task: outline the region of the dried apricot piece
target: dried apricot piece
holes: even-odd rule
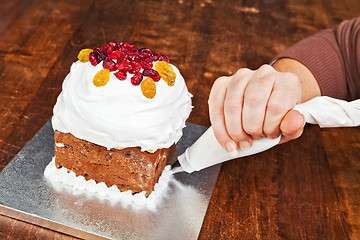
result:
[[[108,82],[110,77],[110,71],[107,69],[102,69],[95,75],[93,80],[93,84],[97,87],[105,86]]]
[[[78,56],[78,60],[81,62],[85,62],[84,63],[89,61],[89,56],[92,51],[93,53],[93,50],[91,49],[83,49],[79,52]]]
[[[153,99],[156,94],[156,86],[154,80],[150,78],[145,78],[141,83],[141,90],[143,94],[146,98]]]
[[[162,79],[166,82],[168,86],[172,86],[175,84],[176,74],[173,70],[173,68],[165,61],[160,61],[155,64],[155,69],[160,75]]]

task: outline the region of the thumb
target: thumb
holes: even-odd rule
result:
[[[284,117],[280,125],[280,129],[281,131],[283,136],[280,142],[281,143],[287,142],[287,141],[295,139],[301,136],[302,132],[303,132],[303,128],[306,122],[304,117],[301,113],[296,110],[290,110]]]

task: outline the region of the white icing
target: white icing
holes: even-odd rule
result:
[[[156,95],[152,100],[143,96],[140,86],[131,85],[129,73],[126,80],[118,80],[111,72],[109,81],[105,86],[97,87],[92,83],[95,74],[102,69],[102,62],[94,67],[90,62],[84,63],[77,61],[71,67],[70,72],[64,80],[61,93],[58,97],[53,113],[52,124],[54,129],[66,133],[70,132],[78,138],[92,142],[110,149],[117,147],[123,148],[140,146],[142,150],[156,150],[162,148],[167,148],[178,142],[182,134],[182,129],[192,109],[191,100],[192,95],[188,92],[185,82],[178,69],[172,65],[177,77],[173,86],[169,86],[161,79],[156,84]]]
[[[62,143],[56,143],[54,144],[58,147],[64,147],[66,146]]]
[[[119,202],[126,205],[131,205],[136,208],[145,208],[154,211],[163,198],[168,187],[168,184],[172,177],[173,173],[170,165],[167,165],[159,178],[158,182],[155,184],[154,191],[147,197],[145,196],[146,192],[137,193],[133,195],[131,191],[121,192],[116,185],[109,187],[103,182],[97,183],[93,180],[87,180],[82,176],[78,176],[72,171],[68,172],[66,168],[57,168],[55,164],[55,157],[53,157],[51,162],[46,166],[44,173],[45,178],[57,189],[61,189],[64,184],[75,194],[84,193],[92,193],[101,199],[106,199],[114,203]]]

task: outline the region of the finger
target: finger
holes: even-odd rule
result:
[[[219,77],[214,83],[210,93],[208,102],[209,106],[209,114],[214,134],[217,140],[222,147],[231,154],[235,155],[236,151],[236,144],[229,135],[225,126],[224,106],[224,102],[226,94],[226,90],[228,85],[230,81],[230,77]]]
[[[294,133],[290,135],[284,136],[283,134],[279,143],[280,144],[287,142],[291,140],[297,139],[298,138],[302,135],[304,128],[300,128],[299,130]]]
[[[302,134],[304,126],[306,122],[303,115],[301,114],[296,110],[290,110],[284,117],[283,121],[281,122],[280,129],[283,135],[283,136],[280,142],[284,142],[298,138]]]
[[[270,96],[267,104],[264,122],[263,131],[266,136],[270,138],[277,138],[280,134],[280,124],[286,114],[289,110],[293,109],[296,104],[300,102],[301,92],[301,88],[300,84],[296,75],[289,73],[282,73],[276,75],[280,78],[275,79],[273,90]]]
[[[244,131],[255,139],[261,138],[264,136],[263,131],[263,125],[265,114],[266,106],[273,87],[274,79],[268,74],[271,69],[271,67],[267,65],[262,65],[255,73],[252,78],[249,82],[245,90],[244,95],[244,100],[242,118],[242,122]]]
[[[247,134],[245,132],[242,127],[242,115],[243,95],[244,91],[249,80],[249,76],[252,76],[252,71],[248,69],[239,69],[237,73],[232,76],[231,81],[227,89],[224,104],[225,125],[228,133],[234,142],[238,144],[241,149],[248,149],[251,145],[251,137]]]

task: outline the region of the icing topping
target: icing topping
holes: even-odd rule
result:
[[[167,148],[179,141],[182,134],[182,129],[192,109],[191,100],[192,95],[188,92],[185,82],[179,71],[174,65],[170,64],[176,76],[173,86],[169,87],[165,81],[156,81],[156,93],[153,98],[146,98],[142,93],[141,86],[135,86],[130,82],[134,74],[127,73],[125,80],[120,80],[115,76],[114,72],[110,72],[109,79],[105,85],[97,88],[93,83],[94,76],[103,68],[102,62],[93,67],[91,62],[82,62],[78,61],[72,64],[70,72],[64,80],[61,92],[54,107],[52,122],[54,130],[58,130],[65,133],[69,132],[76,137],[105,147],[109,149],[117,147],[125,148],[139,146],[143,151],[148,150],[155,151],[160,148]]]

